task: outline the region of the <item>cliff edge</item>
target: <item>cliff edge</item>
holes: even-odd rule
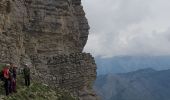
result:
[[[31,64],[34,75],[33,74],[34,79],[38,80],[54,88],[60,88],[69,90],[73,95],[78,96],[80,100],[97,100],[96,96],[92,89],[92,85],[96,77],[96,65],[94,59],[90,54],[82,52],[87,40],[89,32],[89,27],[83,8],[81,4],[81,0],[0,0],[0,62],[3,63],[9,62],[13,62],[20,66],[25,63]]]

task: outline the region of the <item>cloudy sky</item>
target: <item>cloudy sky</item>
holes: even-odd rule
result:
[[[170,0],[82,0],[85,12],[86,12],[86,16],[88,19],[91,29],[90,28],[90,33],[88,41],[84,51],[89,52],[90,52],[95,56],[105,57],[109,57],[127,55],[156,55],[154,56],[163,55],[170,55],[170,4]]]

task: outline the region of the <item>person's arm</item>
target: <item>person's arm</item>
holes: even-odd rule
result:
[[[7,80],[9,77],[9,70],[4,70],[4,76]]]
[[[23,70],[23,75],[25,75],[25,67]]]
[[[29,74],[30,72],[30,67],[29,69]]]

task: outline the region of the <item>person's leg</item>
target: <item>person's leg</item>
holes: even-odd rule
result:
[[[9,95],[9,81],[6,79],[4,79],[5,84],[4,85],[5,90],[6,94],[6,96]]]
[[[13,86],[12,84],[13,89],[12,87],[13,92],[16,92],[16,79],[13,80]]]
[[[9,93],[12,93],[12,85],[13,83],[11,79],[9,81],[9,85],[8,83],[9,87]]]
[[[7,86],[7,81],[8,80],[4,79],[4,87],[6,95],[8,95]]]
[[[12,79],[11,82],[11,93],[14,92],[14,79]]]
[[[14,88],[14,92],[17,92],[16,87],[16,80],[15,78]]]
[[[26,76],[24,77],[25,81],[25,85],[27,86],[27,77]]]
[[[30,76],[28,76],[28,86],[30,86]]]

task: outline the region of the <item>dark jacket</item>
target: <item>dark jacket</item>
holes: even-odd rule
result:
[[[24,76],[30,76],[30,68],[28,67],[24,67],[23,72]]]

